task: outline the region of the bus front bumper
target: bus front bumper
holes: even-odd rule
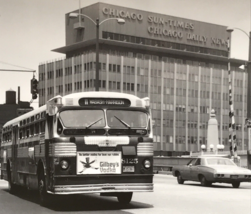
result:
[[[104,184],[97,184],[77,185],[58,185],[54,186],[54,191],[46,191],[51,194],[62,195],[76,194],[95,193],[107,193],[128,192],[153,192],[153,183],[108,183]]]

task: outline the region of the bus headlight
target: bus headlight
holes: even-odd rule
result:
[[[69,162],[66,160],[62,160],[61,159],[60,164],[61,169],[65,170],[68,169],[69,165]]]
[[[144,159],[144,166],[147,170],[148,169],[151,167],[151,163],[150,160],[146,159],[145,161]]]

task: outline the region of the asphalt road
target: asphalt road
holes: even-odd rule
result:
[[[134,193],[132,201],[129,205],[125,206],[118,203],[116,198],[108,197],[101,197],[95,194],[83,195],[76,196],[64,199],[56,202],[52,205],[48,207],[41,207],[38,202],[38,198],[36,193],[28,192],[28,194],[25,190],[23,194],[13,195],[9,194],[7,187],[7,182],[0,180],[0,214],[40,214],[63,213],[71,214],[94,213],[109,213],[130,214],[128,213],[144,214],[148,213],[155,214],[161,213],[170,214],[184,214],[182,213],[192,214],[251,214],[251,183],[242,183],[239,189],[232,188],[232,186],[227,184],[216,184],[211,187],[201,187],[199,183],[191,182],[186,182],[182,185],[177,184],[176,179],[170,175],[155,175],[154,180],[154,192],[150,193]]]

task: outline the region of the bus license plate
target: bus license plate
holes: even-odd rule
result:
[[[231,175],[232,180],[233,179],[237,179],[238,177],[238,175]]]
[[[123,166],[123,172],[134,172],[134,166]]]

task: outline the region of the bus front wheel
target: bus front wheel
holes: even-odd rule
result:
[[[49,199],[49,195],[46,190],[45,179],[44,173],[42,173],[44,172],[40,173],[38,180],[38,185],[39,195],[40,205],[43,206],[48,205]]]
[[[117,196],[118,201],[123,204],[129,204],[131,201],[133,193],[131,192],[127,192],[125,193],[119,193]]]

